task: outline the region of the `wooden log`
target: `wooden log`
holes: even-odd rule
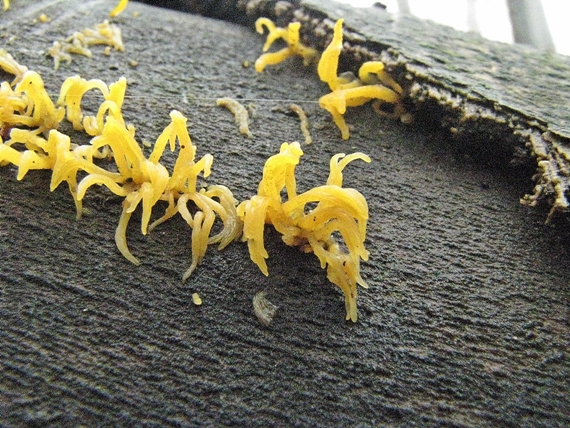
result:
[[[132,266],[116,249],[113,237],[123,200],[102,189],[91,188],[84,203],[90,214],[76,222],[74,202],[64,185],[49,193],[50,171],[32,171],[20,182],[15,167],[0,167],[0,423],[10,426],[126,425],[241,426],[376,426],[381,425],[460,426],[570,425],[568,282],[570,270],[567,229],[543,226],[546,210],[526,210],[517,200],[528,188],[526,169],[497,169],[482,162],[490,156],[458,143],[468,124],[452,135],[447,130],[462,123],[459,113],[469,106],[485,105],[494,115],[507,114],[525,123],[534,133],[488,144],[520,145],[534,137],[542,145],[544,126],[558,140],[565,136],[565,122],[543,121],[527,112],[548,112],[553,92],[524,108],[509,100],[507,113],[468,95],[485,89],[484,79],[474,76],[470,92],[449,79],[482,71],[487,65],[478,63],[456,74],[441,69],[440,81],[421,71],[437,72],[439,63],[431,57],[408,59],[401,66],[414,77],[408,93],[419,118],[412,126],[378,116],[367,106],[349,110],[346,116],[352,139],[344,142],[329,115],[316,102],[329,89],[296,58],[257,74],[250,66],[261,52],[263,38],[243,26],[133,3],[115,20],[122,30],[126,51],[104,54],[104,48],[93,47],[93,59],[74,55],[72,63],[54,71],[52,59],[44,55],[53,42],[108,18],[109,2],[69,1],[14,2],[0,22],[1,44],[21,63],[42,74],[47,90],[56,98],[64,78],[76,74],[110,83],[125,75],[129,84],[123,110],[126,121],[137,126],[137,138],[154,141],[169,121],[169,110],[178,109],[189,118],[189,130],[199,155],[212,153],[215,161],[208,182],[228,185],[240,201],[255,194],[264,162],[284,141],[303,140],[297,117],[286,113],[292,100],[307,111],[313,138],[297,168],[297,184],[302,191],[325,183],[332,154],[365,151],[373,163],[350,164],[345,171],[345,186],[359,189],[368,200],[370,213],[366,245],[371,257],[360,269],[371,289],[358,291],[359,322],[345,322],[344,296],[327,279],[315,256],[285,245],[267,225],[268,278],[250,261],[246,245],[236,242],[220,252],[212,248],[185,285],[180,279],[190,262],[190,228],[177,216],[144,236],[139,232],[140,211],[135,211],[127,236],[131,251],[143,262]],[[229,113],[215,105],[215,99],[228,95],[255,107],[250,126],[254,139],[243,138]],[[252,298],[262,290],[278,309],[269,327],[260,324],[254,313]],[[536,53],[504,46],[512,54],[511,72],[516,65],[526,74],[527,59]],[[496,135],[503,135],[504,125],[476,110],[474,124],[496,123]],[[379,52],[398,74],[395,50]],[[61,128],[83,145],[90,140],[67,125]],[[420,25],[414,20],[390,23],[395,29]],[[347,29],[355,31],[353,12],[347,8]],[[543,78],[564,87],[548,68]],[[33,23],[42,12],[52,19],[48,24]],[[101,100],[93,97],[84,106],[93,110]],[[194,291],[203,299],[201,307],[191,303]],[[474,50],[494,49],[481,40]],[[424,34],[429,53],[435,46]],[[153,218],[161,216],[163,205],[156,208]],[[174,154],[163,161],[171,169]],[[529,90],[521,83],[520,95]]]

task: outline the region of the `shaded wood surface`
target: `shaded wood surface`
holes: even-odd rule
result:
[[[294,59],[259,74],[241,64],[247,59],[251,64],[260,52],[264,40],[246,27],[133,3],[119,18],[127,51],[104,56],[103,49],[94,48],[94,58],[74,57],[72,64],[54,72],[51,59],[43,55],[53,41],[107,18],[109,1],[15,3],[1,20],[2,43],[20,62],[42,73],[49,91],[56,94],[63,79],[74,74],[112,82],[125,75],[129,82],[124,118],[136,125],[138,137],[154,140],[169,121],[168,112],[175,107],[189,117],[190,131],[199,155],[214,154],[213,172],[208,182],[229,185],[240,201],[254,194],[265,159],[276,152],[283,141],[303,140],[297,117],[283,113],[291,99],[303,105],[311,120],[314,143],[307,147],[297,171],[298,184],[302,191],[326,181],[329,157],[339,152],[365,151],[373,160],[372,164],[355,163],[346,168],[345,185],[358,188],[369,200],[370,216],[367,246],[372,256],[361,270],[371,289],[359,291],[359,323],[345,323],[343,295],[328,281],[315,256],[287,247],[267,228],[270,276],[265,278],[249,259],[246,245],[237,242],[220,253],[214,247],[184,286],[179,280],[190,262],[190,230],[178,216],[146,236],[140,235],[140,214],[134,215],[128,233],[130,248],[143,264],[137,268],[122,258],[112,239],[122,201],[102,189],[91,190],[84,204],[92,213],[77,222],[71,197],[63,186],[49,193],[49,172],[31,172],[19,183],[13,167],[0,168],[0,398],[0,420],[7,425],[229,425],[372,426],[376,425],[459,426],[562,426],[570,424],[568,242],[563,229],[544,225],[545,209],[530,210],[517,202],[530,186],[525,170],[493,168],[480,161],[480,154],[450,141],[448,132],[419,123],[409,126],[375,116],[368,106],[347,113],[352,139],[343,142],[329,115],[314,102],[327,90],[313,71]],[[229,112],[214,105],[216,97],[231,96],[255,105],[257,111],[251,122],[252,141],[240,135]],[[253,316],[252,297],[263,289],[279,308],[269,329]],[[193,306],[190,295],[197,290],[205,301],[201,307]],[[31,21],[43,12],[53,19],[42,26]]]
[[[388,13],[381,7],[357,8],[327,0],[292,0],[287,2],[271,0],[172,0],[168,1],[142,0],[144,2],[229,20],[251,26],[257,17],[269,16],[283,26],[292,21],[301,21],[304,42],[321,50],[330,42],[335,19],[345,18],[342,69],[356,72],[364,61],[381,59],[404,88],[407,107],[418,120],[449,131],[457,146],[467,146],[485,154],[489,161],[507,168],[510,163],[533,165],[527,174],[534,182],[534,189],[530,187],[520,202],[530,206],[545,205],[550,207],[549,220],[562,214],[567,222],[570,192],[570,122],[567,117],[570,106],[570,86],[567,77],[570,73],[570,58],[520,45],[512,45],[486,40],[477,34],[457,31],[449,27],[418,19],[410,15],[400,16]]]
[[[409,16],[394,16],[379,8],[360,9],[337,3],[317,0],[302,0],[295,18],[314,25],[313,35],[323,34],[322,28],[330,27],[330,21],[345,17],[348,40],[345,44],[349,57],[358,64],[371,58],[383,60],[406,89],[411,111],[418,117],[450,131],[458,145],[468,145],[487,153],[487,157],[506,167],[510,163],[520,163],[532,157],[535,167],[535,189],[526,195],[522,202],[533,207],[544,202],[551,207],[549,219],[554,215],[567,212],[570,194],[570,84],[567,77],[570,73],[570,57],[540,51],[521,45],[510,45],[489,41],[474,33],[466,33]]]

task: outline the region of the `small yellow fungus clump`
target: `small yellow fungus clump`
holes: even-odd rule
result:
[[[10,3],[10,1],[8,0],[3,0],[3,6],[4,10],[5,10],[9,9]]]
[[[58,69],[62,60],[70,63],[72,59],[70,54],[77,54],[86,56],[92,58],[92,53],[88,46],[104,44],[122,52],[125,50],[122,40],[122,34],[120,28],[116,25],[112,24],[107,20],[99,24],[92,28],[87,28],[80,32],[76,32],[63,42],[55,41],[52,46],[48,51],[54,59],[54,69]]]
[[[401,102],[402,87],[384,70],[384,64],[379,61],[372,61],[364,63],[360,68],[357,79],[351,72],[338,75],[338,62],[343,47],[342,18],[335,23],[333,38],[331,42],[320,57],[317,51],[300,43],[300,22],[289,23],[288,28],[280,28],[267,18],[259,18],[256,22],[256,30],[260,33],[264,33],[264,26],[269,32],[263,49],[265,53],[276,39],[284,39],[288,46],[277,52],[264,54],[259,57],[255,64],[256,71],[261,72],[268,65],[273,65],[281,62],[291,56],[298,55],[303,56],[305,65],[318,59],[317,71],[321,80],[327,83],[332,92],[319,98],[319,105],[331,114],[335,123],[341,131],[342,139],[349,139],[349,129],[343,117],[347,107],[353,107],[362,105],[372,100],[377,100],[373,107],[376,112],[382,115],[406,118]],[[393,114],[389,114],[380,109],[381,104],[393,104]]]
[[[124,52],[125,50],[122,39],[122,33],[120,29],[117,25],[109,23],[107,19],[102,23],[98,24],[92,28],[86,28],[80,33],[75,33],[71,38],[78,38],[85,46],[99,45],[103,44],[111,47],[118,51]]]
[[[269,18],[260,18],[255,22],[256,31],[262,35],[264,32],[264,26],[268,31],[266,42],[263,48],[263,52],[266,52],[276,40],[282,39],[286,42],[288,46],[276,52],[266,53],[260,56],[255,63],[255,68],[257,72],[262,72],[267,65],[274,65],[279,63],[292,56],[297,55],[303,57],[304,64],[307,65],[318,59],[318,52],[314,49],[303,45],[300,41],[300,28],[301,24],[297,22],[290,23],[287,28],[276,27],[274,23]]]
[[[128,3],[128,0],[119,0],[119,2],[115,8],[110,12],[110,17],[112,17],[112,18],[117,16],[124,11]]]
[[[265,259],[269,257],[264,245],[264,224],[268,223],[273,225],[287,245],[300,246],[305,252],[314,252],[319,259],[323,268],[327,267],[327,278],[341,288],[345,295],[346,315],[347,320],[357,321],[356,297],[357,297],[356,284],[368,287],[360,275],[360,259],[367,260],[369,253],[364,247],[368,214],[368,207],[364,196],[356,190],[342,187],[342,171],[349,162],[358,159],[370,162],[369,157],[361,153],[354,153],[350,155],[338,154],[332,157],[330,164],[330,172],[326,185],[314,188],[297,196],[296,189],[295,168],[303,153],[298,142],[281,144],[280,153],[269,158],[266,162],[257,195],[239,205],[237,211],[244,223],[243,239],[247,240],[250,256],[264,274],[269,275]],[[287,201],[283,202],[281,194],[284,189],[287,193]],[[337,233],[342,237],[343,245],[334,238]]]
[[[351,79],[337,75],[339,57],[342,50],[342,28],[343,20],[339,19],[335,25],[333,39],[321,56],[318,66],[318,72],[320,79],[328,84],[332,92],[320,98],[319,102],[320,106],[330,112],[336,125],[341,131],[343,139],[348,139],[350,134],[343,116],[347,107],[353,107],[362,105],[374,99],[385,103],[396,104],[396,113],[402,113],[399,105],[402,88],[384,70],[384,63],[377,61],[366,62],[359,68],[359,79]]]

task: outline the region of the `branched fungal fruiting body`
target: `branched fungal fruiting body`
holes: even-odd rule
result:
[[[374,99],[387,103],[399,105],[402,88],[384,70],[384,63],[377,61],[366,62],[359,68],[359,79],[348,80],[337,74],[339,56],[342,50],[342,28],[343,20],[339,19],[335,25],[333,39],[322,55],[318,65],[318,72],[320,79],[328,84],[332,92],[320,98],[319,105],[331,113],[335,123],[340,130],[343,139],[348,139],[350,134],[343,116],[347,107],[353,107],[362,105]],[[398,113],[402,109],[397,109]]]
[[[45,89],[43,81],[38,73],[31,71],[26,71],[13,89],[7,81],[0,84],[0,124],[2,127],[7,126],[24,126],[30,128],[35,128],[35,134],[50,132],[48,131],[57,128],[65,113],[63,108],[59,108],[55,106]]]
[[[269,275],[265,259],[269,256],[264,246],[264,224],[268,223],[273,225],[287,245],[302,246],[305,251],[312,251],[320,259],[322,269],[326,267],[328,279],[342,289],[345,295],[346,315],[347,320],[357,321],[356,288],[357,283],[367,289],[367,285],[360,275],[360,259],[367,260],[369,255],[364,245],[368,215],[368,208],[365,198],[357,190],[342,187],[342,170],[350,162],[358,158],[370,163],[369,157],[361,153],[354,153],[350,155],[338,154],[332,157],[330,163],[330,172],[327,184],[297,195],[296,190],[295,168],[303,154],[298,142],[282,144],[280,153],[269,158],[266,162],[257,195],[239,205],[237,210],[244,223],[243,239],[247,240],[250,256],[264,274]],[[334,236],[335,232],[341,235],[348,252],[344,251]],[[287,201],[282,201],[281,193],[284,188],[287,194]],[[313,210],[306,210],[307,205],[317,204]]]
[[[349,129],[343,117],[347,107],[354,107],[362,105],[372,100],[377,100],[373,110],[382,115],[387,114],[378,108],[381,103],[386,103],[394,105],[394,116],[399,117],[405,113],[401,103],[402,88],[389,74],[384,71],[384,64],[379,61],[366,62],[360,67],[358,79],[351,73],[338,75],[338,62],[343,47],[342,18],[336,22],[332,41],[320,56],[314,49],[306,47],[299,42],[300,23],[290,23],[287,29],[275,27],[274,23],[267,18],[261,18],[256,21],[256,28],[259,33],[263,33],[263,27],[267,28],[269,33],[263,51],[265,52],[275,40],[282,38],[288,43],[288,47],[274,53],[264,54],[259,57],[256,62],[256,69],[259,73],[268,65],[274,65],[293,55],[302,55],[306,65],[314,60],[318,59],[317,71],[320,79],[327,84],[332,92],[319,98],[319,105],[331,114],[335,123],[340,130],[343,139],[348,139],[350,134]]]
[[[54,59],[54,68],[58,70],[61,61],[65,61],[69,64],[72,60],[70,54],[77,54],[92,58],[92,53],[88,46],[104,44],[119,51],[125,50],[122,40],[122,34],[120,29],[117,25],[109,23],[106,19],[103,23],[98,24],[94,27],[85,29],[80,32],[76,32],[64,41],[54,41],[52,46],[48,52]]]
[[[63,180],[67,182],[75,203],[78,220],[82,212],[82,201],[88,189],[94,185],[103,185],[118,196],[124,197],[122,213],[115,234],[116,245],[124,257],[136,265],[141,262],[127,249],[126,230],[131,216],[138,205],[142,205],[142,234],[180,212],[192,229],[192,264],[183,276],[185,280],[201,261],[209,244],[218,243],[220,250],[241,235],[242,225],[236,210],[237,203],[228,187],[215,184],[199,191],[196,187],[198,174],[208,177],[214,158],[209,154],[194,163],[196,151],[186,128],[186,118],[176,110],[170,113],[172,121],[159,136],[148,159],[135,139],[135,126],[125,123],[121,110],[126,90],[126,81],[124,77],[109,86],[100,80],[86,80],[76,75],[66,79],[62,85],[57,105],[49,98],[40,75],[19,65],[6,51],[0,53],[0,68],[16,76],[14,89],[7,81],[0,84],[0,129],[9,131],[9,139],[0,138],[0,165],[13,164],[18,167],[18,179],[22,179],[30,169],[49,169],[53,170],[50,188],[53,192]],[[74,145],[68,136],[56,130],[65,115],[76,130],[83,131],[94,137],[89,145]],[[103,94],[104,100],[95,116],[85,116],[81,108],[81,102],[86,92],[96,88]],[[173,152],[178,140],[180,148],[172,174],[159,162],[167,143]],[[153,206],[160,200],[168,201],[168,206],[164,215],[149,226]],[[113,158],[116,167],[111,171],[95,164],[94,159]],[[209,236],[216,216],[223,221],[223,229],[214,236]],[[200,209],[192,216],[187,206],[190,200]],[[78,183],[77,175],[80,170],[87,175]]]
[[[269,18],[260,18],[255,22],[256,31],[262,35],[264,32],[264,27],[267,29],[268,33],[265,45],[263,47],[263,52],[266,52],[276,40],[282,39],[286,42],[288,46],[276,52],[262,54],[255,62],[255,68],[257,72],[262,72],[267,65],[274,65],[279,63],[292,56],[301,56],[305,65],[317,60],[319,55],[315,49],[306,46],[300,42],[300,28],[301,24],[297,22],[290,23],[287,28],[278,28]]]

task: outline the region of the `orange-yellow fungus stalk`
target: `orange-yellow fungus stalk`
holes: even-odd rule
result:
[[[120,0],[116,7],[110,12],[110,17],[112,17],[112,18],[117,16],[124,11],[128,3],[128,0]]]
[[[328,84],[331,91],[335,90],[339,87],[338,76],[337,77],[338,62],[342,49],[343,36],[342,29],[343,19],[338,19],[334,28],[333,39],[322,54],[318,64],[317,70],[320,80]]]
[[[343,117],[347,107],[359,106],[375,99],[385,103],[395,104],[397,113],[404,111],[400,106],[400,96],[403,92],[401,86],[389,75],[384,70],[384,63],[377,61],[366,62],[359,68],[359,79],[354,78],[353,73],[338,75],[338,63],[343,41],[342,30],[343,19],[339,19],[335,25],[333,39],[321,56],[318,66],[318,73],[321,80],[329,85],[332,92],[319,98],[319,105],[331,114],[335,123],[340,130],[343,139],[348,139],[350,135],[349,129]]]

